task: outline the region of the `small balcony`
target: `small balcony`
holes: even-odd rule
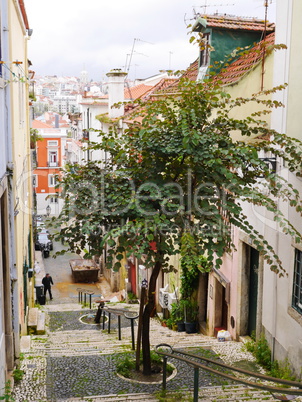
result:
[[[59,167],[60,165],[60,163],[58,162],[52,162],[48,161],[47,164],[48,167]]]

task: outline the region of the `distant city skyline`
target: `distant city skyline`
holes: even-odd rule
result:
[[[265,9],[263,0],[202,0],[201,5],[194,1],[191,5],[187,0],[147,0],[143,2],[138,0],[116,0],[112,2],[101,0],[89,0],[84,3],[78,0],[53,0],[50,4],[44,0],[24,0],[30,27],[34,31],[28,43],[29,58],[32,63],[32,69],[39,75],[75,76],[80,77],[83,70],[87,71],[89,80],[99,81],[106,80],[106,73],[115,68],[120,68],[127,71],[130,79],[145,78],[157,74],[160,70],[171,69],[176,70],[185,69],[198,57],[198,48],[189,43],[188,29],[187,25],[193,22],[195,13],[205,13],[212,14],[216,12],[246,17],[254,17],[264,19]],[[275,22],[275,1],[268,0],[268,21]]]

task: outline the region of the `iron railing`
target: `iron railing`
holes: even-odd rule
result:
[[[162,343],[156,346],[155,350],[158,354],[163,356],[163,390],[167,389],[166,388],[167,375],[166,370],[168,357],[182,361],[194,367],[194,402],[198,402],[198,391],[199,369],[202,369],[235,382],[238,382],[245,385],[266,391],[269,391],[275,399],[284,400],[289,400],[302,395],[302,383],[298,382],[281,379],[242,369],[225,364],[215,360],[180,351],[167,344]],[[263,380],[287,386],[288,388],[277,386],[273,386],[255,382],[236,377],[225,372],[213,368],[205,365],[209,363],[223,368],[224,369],[234,371],[250,377],[254,377]],[[198,360],[206,361],[206,364],[202,364]],[[287,394],[291,397],[286,398]]]

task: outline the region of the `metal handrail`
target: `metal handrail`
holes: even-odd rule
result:
[[[208,358],[197,356],[192,354],[174,350],[172,346],[163,343],[158,345],[154,348],[156,352],[164,357],[164,371],[166,367],[165,360],[169,357],[180,360],[194,367],[194,402],[198,402],[198,372],[199,368],[220,376],[224,377],[232,381],[244,384],[248,386],[280,394],[280,393],[298,396],[302,396],[302,383],[294,381],[283,380],[257,373],[227,365]],[[195,361],[195,362],[185,357],[179,356],[182,355],[192,357],[196,359],[203,360],[209,363],[220,366],[226,369],[242,373],[254,377],[264,379],[268,381],[291,386],[298,388],[293,389],[277,387],[261,384],[239,378],[217,370]],[[163,389],[166,389],[166,373],[163,373]],[[164,347],[171,349],[171,353],[159,350]]]
[[[108,319],[108,333],[110,333],[111,318],[111,314],[116,314],[118,317],[118,339],[121,340],[121,320],[119,316],[124,315],[125,318],[130,320],[131,329],[132,349],[133,350],[135,350],[134,324],[134,320],[138,318],[140,316],[137,314],[132,317],[127,316],[127,313],[129,313],[132,311],[122,309],[118,309],[107,307],[105,305],[105,301],[99,301],[99,305],[97,314],[95,320],[96,324],[98,322],[97,317],[100,319],[103,312],[103,329],[105,329],[105,312],[107,312],[109,316]],[[100,309],[101,313],[99,314]]]
[[[94,292],[81,288],[77,288],[78,294],[78,299],[79,303],[83,303],[86,304],[86,295],[90,296],[89,297],[89,300],[90,310],[92,305],[91,298],[94,293]],[[83,293],[84,295],[84,303],[83,300]]]

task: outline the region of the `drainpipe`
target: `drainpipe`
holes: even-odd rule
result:
[[[89,148],[90,135],[89,130],[90,126],[90,122],[89,117],[90,108],[87,108],[87,136],[88,146]],[[87,161],[91,160],[90,159],[89,153],[89,149],[87,149]]]

